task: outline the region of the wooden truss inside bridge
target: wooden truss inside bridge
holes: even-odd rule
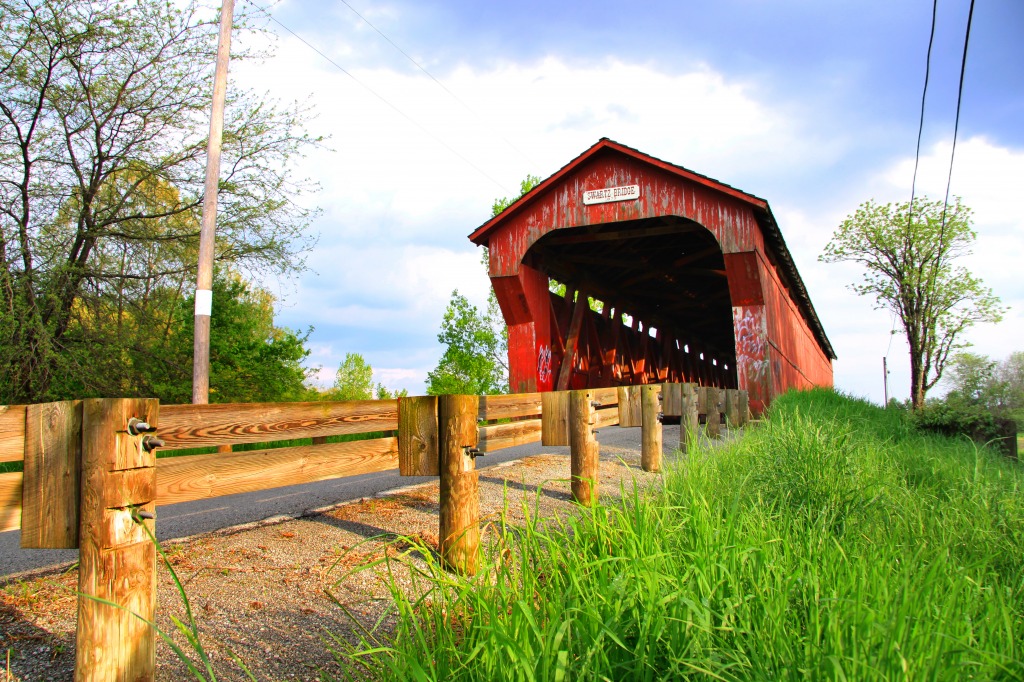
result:
[[[736,379],[731,306],[722,251],[707,230],[691,221],[675,218],[661,218],[630,223],[571,228],[544,236],[531,248],[523,262],[559,282],[566,282],[564,295],[551,293],[551,366],[560,369],[553,388],[557,389],[641,384],[671,381],[736,388]]]

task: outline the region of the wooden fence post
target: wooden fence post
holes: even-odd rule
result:
[[[679,445],[681,452],[685,453],[689,450],[688,446],[691,440],[695,441],[699,434],[699,422],[697,393],[696,386],[691,383],[685,383],[680,386],[681,397],[680,441]]]
[[[153,531],[156,489],[155,454],[143,444],[147,436],[128,430],[133,417],[156,428],[160,403],[155,399],[88,399],[82,401],[82,434],[79,585],[76,680],[103,681],[153,680],[155,676],[155,630],[144,620],[155,621],[156,595],[155,547],[142,525]]]
[[[739,390],[737,398],[738,402],[738,410],[741,427],[742,426],[747,424],[749,420],[749,394],[747,390]]]
[[[415,397],[398,397],[398,432],[399,470],[401,476],[438,476],[440,469],[438,438],[438,398],[434,396],[419,396]]]
[[[68,401],[26,406],[26,419],[21,534],[21,548],[79,548],[80,504],[80,480],[82,421],[82,401]]]
[[[569,403],[569,391],[550,391],[541,394],[542,404],[542,446],[563,446],[570,445]]]
[[[624,427],[637,427],[642,425],[640,397],[640,385],[632,385],[630,386],[617,386],[619,421],[619,426]]]
[[[725,388],[719,388],[717,398],[717,407],[719,414],[719,419],[720,429],[719,434],[721,437],[723,426],[728,429],[727,400],[727,392]]]
[[[660,386],[655,384],[648,384],[641,387],[642,438],[641,461],[641,467],[644,471],[657,472],[661,470],[663,450],[662,443],[662,424],[660,416]]]
[[[683,414],[682,409],[681,384],[677,383],[666,383],[662,385],[662,412],[667,417],[678,417]]]
[[[736,389],[725,389],[725,409],[728,428],[732,429],[737,428],[742,425],[739,408],[739,391]]]
[[[705,418],[705,424],[707,423],[708,407],[708,397],[709,387],[705,386],[696,386],[697,407],[698,415],[703,415]]]
[[[573,499],[581,505],[589,506],[597,503],[598,495],[599,445],[593,435],[593,425],[597,419],[593,406],[593,392],[585,389],[570,391],[569,404],[571,463],[571,489]]]
[[[725,390],[717,387],[709,387],[707,397],[707,415],[706,419],[708,438],[720,438],[722,434],[721,431],[723,413],[725,405]]]
[[[479,507],[478,474],[475,469],[475,459],[478,436],[477,420],[479,405],[479,397],[464,395],[444,395],[438,397],[438,427],[440,458],[440,550],[443,563],[448,570],[465,575],[474,575],[478,567],[479,531]]]

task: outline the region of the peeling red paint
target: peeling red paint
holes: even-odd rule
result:
[[[754,411],[761,411],[777,394],[789,388],[832,384],[832,352],[764,200],[604,139],[501,214],[473,232],[472,241],[489,246],[489,272],[509,330],[510,385],[513,391],[545,391],[557,388],[560,374],[574,387],[648,382],[672,378],[748,389]],[[630,225],[664,225],[665,218],[697,222],[713,235],[724,257],[728,303],[731,307],[735,346],[712,353],[699,338],[662,335],[657,339],[635,329],[616,329],[617,317],[629,312],[629,301],[619,302],[613,319],[588,311],[578,321],[577,336],[571,336],[558,319],[573,302],[548,295],[546,275],[523,262],[540,239],[557,230],[638,221]],[[639,199],[586,205],[581,199],[585,190],[639,185]],[[582,341],[568,359],[572,368],[563,372],[566,338]],[[785,273],[779,270],[780,259],[789,266]]]

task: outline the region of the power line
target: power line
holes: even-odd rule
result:
[[[464,162],[503,191],[507,191],[506,187],[431,131],[417,121],[346,69],[340,65],[311,43],[280,21],[269,12],[259,7],[251,0],[245,0],[252,6],[308,47],[367,91],[415,126],[455,156]]]
[[[430,72],[389,37],[360,13],[346,0],[341,0],[344,5],[385,40],[395,49],[427,76],[450,96],[468,111],[482,121],[483,117]],[[504,136],[498,133],[498,137],[507,145],[531,164],[537,165],[532,159]]]
[[[938,0],[933,0],[933,8],[930,35],[926,59],[926,69],[920,109],[919,128],[917,138],[914,169],[910,202],[908,210],[908,230],[912,223],[913,208],[916,186],[916,179],[919,165],[921,144],[924,121],[926,98],[930,74],[930,63],[935,34],[937,14],[937,4]]]
[[[964,81],[964,77],[967,58],[970,33],[975,2],[971,0],[964,43],[959,83],[955,122],[948,176],[941,223],[944,230],[946,219],[946,213],[948,204],[958,131]]]

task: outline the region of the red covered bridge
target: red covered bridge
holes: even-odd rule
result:
[[[489,247],[489,274],[509,330],[510,387],[514,393],[674,381],[748,390],[755,414],[786,389],[832,384],[834,353],[766,201],[719,182],[604,138],[469,236],[474,243]],[[564,296],[549,291],[549,278],[566,285]]]

